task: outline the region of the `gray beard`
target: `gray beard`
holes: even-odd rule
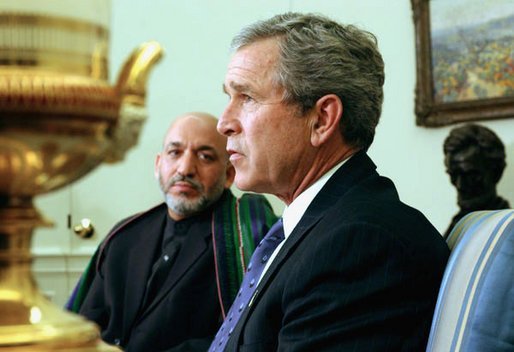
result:
[[[165,201],[168,207],[175,213],[181,216],[186,217],[192,216],[205,210],[219,199],[224,191],[224,185],[225,181],[222,177],[214,187],[210,194],[201,193],[201,196],[196,199],[191,200],[178,196],[172,196],[165,192],[164,193],[165,197]]]

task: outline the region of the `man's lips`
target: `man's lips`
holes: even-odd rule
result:
[[[233,149],[227,149],[227,153],[228,151],[230,161],[233,162],[243,157],[243,154]]]
[[[188,191],[195,190],[196,192],[196,187],[193,185],[187,182],[182,182],[178,181],[180,182],[176,182],[170,187],[173,189],[181,191]]]

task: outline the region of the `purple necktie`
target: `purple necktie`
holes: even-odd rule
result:
[[[284,234],[282,221],[280,218],[271,228],[257,247],[252,256],[238,294],[229,311],[224,322],[218,331],[215,338],[210,347],[209,351],[215,352],[224,351],[226,344],[232,333],[242,313],[249,303],[253,295],[263,270],[268,260],[276,248],[284,239]]]

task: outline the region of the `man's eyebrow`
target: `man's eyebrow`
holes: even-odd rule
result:
[[[217,154],[217,150],[212,146],[208,145],[202,145],[200,146],[195,150],[200,151],[211,151],[215,153],[216,154]]]
[[[231,89],[237,92],[252,92],[252,90],[250,86],[245,84],[241,84],[233,82],[231,82],[228,84]],[[224,93],[228,94],[227,86],[223,83],[222,88]]]
[[[175,141],[170,141],[172,142],[168,142],[165,146],[165,148],[176,147],[181,147],[183,144],[181,142]]]
[[[211,151],[217,155],[218,153],[215,147],[210,145],[202,145],[195,149],[196,152],[201,151]],[[181,142],[177,141],[172,141],[167,144],[166,143],[166,148],[175,147],[182,147],[185,145]]]

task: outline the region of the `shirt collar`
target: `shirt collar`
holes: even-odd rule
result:
[[[284,209],[282,217],[283,219],[284,233],[286,238],[290,235],[303,216],[308,207],[319,192],[336,171],[350,158],[347,158],[336,165],[332,168],[305,190],[288,206]]]

